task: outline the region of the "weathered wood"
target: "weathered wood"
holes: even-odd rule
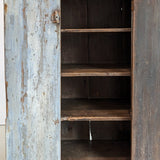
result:
[[[131,119],[129,105],[125,104],[118,100],[119,101],[113,100],[106,100],[100,99],[102,100],[95,99],[91,100],[79,99],[81,100],[75,99],[70,100],[64,99],[62,101],[62,105],[61,120],[64,121],[89,121],[87,120],[94,121],[127,121]]]
[[[95,122],[90,122],[92,137],[92,140],[101,140],[118,141],[126,141],[130,142],[131,132],[130,125],[130,121],[97,121]]]
[[[6,62],[6,80],[8,84],[7,90],[8,104],[8,112],[6,133],[7,155],[7,160],[60,160],[60,86],[60,25],[52,23],[51,16],[54,10],[60,9],[60,0],[55,1],[51,0],[44,1],[30,0],[5,0],[5,40]]]
[[[5,152],[6,154],[5,149],[5,125],[0,125],[0,159],[2,160],[6,160],[5,157]]]
[[[131,72],[129,68],[125,67],[113,67],[107,66],[107,68],[104,64],[104,66],[100,65],[63,65],[62,68],[62,74],[61,72],[62,77],[69,77],[90,76],[130,76]]]
[[[62,141],[62,160],[130,160],[130,150],[129,143],[125,142],[121,142],[101,141]]]
[[[160,160],[160,0],[134,0],[134,8],[133,6],[134,12],[133,17],[134,21],[133,26],[133,78],[132,83],[133,81],[133,91],[132,95],[133,99],[132,104],[133,113],[132,130],[132,160]]]
[[[76,32],[74,33],[81,32],[79,33],[86,32],[131,32],[131,28],[100,28],[96,29],[61,29],[61,32],[74,32],[72,33]]]
[[[5,62],[4,55],[4,9],[3,0],[1,0],[0,3],[0,125],[4,125],[5,124],[6,114],[6,100],[5,85],[5,67],[4,60]]]
[[[62,86],[62,98],[66,99],[67,98],[75,99],[84,98],[91,98],[98,99],[96,98],[115,99],[127,99],[129,102],[131,96],[130,91],[131,85],[130,81],[130,77],[63,77],[61,82]]]
[[[89,138],[89,130],[90,132],[91,130],[92,140],[99,140],[118,141],[130,141],[130,121],[98,121],[94,122],[84,121],[64,121],[60,124],[62,124],[61,129],[62,136],[61,137],[62,140],[88,140]],[[89,129],[90,126],[90,130]]]
[[[88,140],[89,138],[89,122],[85,121],[64,121],[62,122],[61,123],[61,140]]]

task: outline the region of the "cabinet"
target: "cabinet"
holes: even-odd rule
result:
[[[159,116],[160,110],[159,106],[160,102],[159,97],[160,78],[159,73],[160,61],[159,50],[160,34],[159,30],[160,26],[159,16],[160,0],[80,0],[48,0],[42,1],[32,0],[5,0],[5,45],[6,67],[7,95],[7,113],[6,128],[7,160],[131,160],[156,160],[160,159],[159,133],[160,129],[159,124],[160,120]]]
[[[101,159],[110,160],[112,159],[117,160],[130,160],[130,146],[131,127],[130,123],[131,117],[131,105],[130,101],[131,93],[131,1],[121,0],[62,0],[61,3],[61,62],[62,66],[61,75],[61,92],[62,100],[61,104],[62,136],[62,146],[61,150],[62,156],[62,160],[86,160],[90,159],[95,160]]]

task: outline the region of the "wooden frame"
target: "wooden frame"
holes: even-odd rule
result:
[[[0,28],[0,125],[5,125],[6,115],[6,100],[5,85],[5,70],[4,55],[4,12],[3,7],[4,5],[2,0],[0,2],[0,25],[1,23]]]
[[[128,143],[110,143],[103,143],[95,142],[89,143],[85,140],[99,139],[104,140],[106,135],[116,140],[120,137],[121,140],[128,140],[128,135],[130,135],[130,121],[132,122],[131,131],[131,155],[131,160],[156,160],[160,159],[160,140],[159,136],[160,130],[159,124],[160,120],[160,74],[159,70],[160,66],[160,20],[159,16],[160,4],[160,0],[132,0],[132,26],[125,27],[117,23],[119,28],[104,28],[104,26],[93,28],[93,20],[90,21],[90,28],[86,28],[87,24],[84,24],[80,27],[75,23],[72,28],[67,24],[61,28],[59,13],[60,7],[60,0],[36,1],[38,0],[5,0],[5,46],[6,72],[4,66],[4,54],[3,1],[0,1],[0,20],[2,24],[0,28],[0,50],[0,85],[2,88],[0,91],[0,106],[0,131],[5,132],[6,107],[6,101],[8,107],[6,128],[7,160],[28,160],[32,159],[61,160],[61,120],[62,122],[62,151],[62,160],[68,156],[72,159],[69,151],[76,150],[71,154],[78,159],[84,160],[89,151],[97,150],[102,159],[108,156],[115,160],[119,155],[114,154],[114,149],[118,150],[123,153],[121,159],[130,160],[130,149]],[[73,46],[78,46],[83,41],[89,45],[94,45],[98,40],[100,44],[104,39],[108,41],[106,37],[94,36],[94,34],[118,33],[123,34],[127,34],[132,32],[132,68],[124,66],[118,69],[107,67],[98,67],[81,64],[81,66],[76,65],[68,66],[67,62],[71,60],[69,56],[64,57],[64,62],[61,73],[60,60],[61,53],[60,49],[61,31],[67,43],[65,47],[67,54],[72,52],[66,49],[68,44],[67,38],[73,38],[71,42]],[[113,83],[110,88],[119,88],[123,87],[127,84],[124,92],[113,93],[109,87],[105,87],[111,92],[106,97],[125,97],[128,91],[129,77],[132,81],[132,110],[128,104],[116,105],[111,102],[100,102],[89,100],[74,100],[70,98],[100,97],[106,91],[99,92],[98,87],[103,89],[101,82]],[[121,41],[125,42],[129,36],[119,36],[116,44],[121,51]],[[62,87],[65,86],[62,95],[62,115],[60,115],[61,111],[61,86],[60,79],[62,76]],[[109,128],[117,134],[99,132],[102,126],[104,131]],[[92,62],[95,63],[96,51],[92,50]],[[88,37],[81,34],[91,34],[92,44],[89,44]],[[7,95],[7,102],[5,94],[5,76],[4,71],[6,73]],[[82,54],[86,49],[86,45],[84,44],[79,46],[82,48]],[[80,62],[78,56],[71,62],[76,63]],[[89,58],[85,56],[80,58],[86,63]],[[88,159],[93,159],[94,152],[90,152]],[[67,87],[70,87],[71,97],[68,96]],[[77,16],[85,14],[87,7]],[[109,106],[104,113],[103,107],[109,104]],[[76,84],[78,87],[78,93],[74,91]],[[77,39],[74,37],[77,33],[81,35]],[[92,91],[95,93],[88,96],[87,94]],[[82,139],[86,141],[74,141],[72,140]],[[105,149],[112,151],[106,154]],[[95,134],[91,135],[91,127]],[[78,49],[74,51],[81,55]],[[78,152],[82,153],[80,159]],[[113,87],[119,81],[119,85]],[[86,87],[90,81],[91,85]],[[131,57],[128,56],[125,62]],[[63,18],[62,22],[67,22]],[[103,121],[102,125],[98,121]],[[1,137],[5,138],[4,133]],[[102,55],[106,55],[105,51]],[[111,79],[114,75],[115,79]],[[125,135],[126,137],[118,136]],[[105,42],[103,46],[105,49]],[[85,93],[82,92],[86,89]],[[96,77],[100,77],[95,80]]]
[[[160,22],[159,13],[160,7],[160,0],[150,0],[148,1],[144,0],[138,1],[140,0],[134,0],[134,5],[133,7],[134,11],[133,18],[133,59],[132,61],[133,65],[132,98],[132,112],[133,110],[132,117],[132,160],[156,160],[160,159],[160,115],[160,55]]]
[[[0,156],[1,160],[5,160],[6,153],[5,150],[5,128],[6,112],[6,101],[5,84],[5,71],[4,54],[4,5],[3,0],[1,0],[0,3],[0,25],[1,23],[0,28]]]

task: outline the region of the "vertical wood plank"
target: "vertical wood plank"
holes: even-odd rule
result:
[[[132,103],[133,109],[132,134],[132,160],[160,160],[160,0],[134,0],[134,12],[133,17],[134,21],[133,26],[133,99]]]
[[[6,160],[5,157],[5,125],[0,125],[0,159],[2,160]]]
[[[4,9],[3,0],[1,0],[0,3],[0,125],[4,125],[5,124],[6,114],[6,100],[5,85],[5,73],[4,58]]]
[[[51,22],[51,16],[54,10],[60,9],[60,0],[44,0],[46,1],[38,0],[5,0],[5,35],[6,69],[6,80],[8,84],[7,90],[8,104],[8,112],[6,132],[7,154],[7,160],[60,160],[60,85],[60,25]]]

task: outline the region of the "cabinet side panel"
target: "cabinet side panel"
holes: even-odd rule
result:
[[[47,0],[43,1],[31,0],[5,0],[5,46],[6,68],[6,80],[8,84],[7,89],[8,109],[6,129],[7,160],[60,160],[60,85],[60,25],[51,22],[51,16],[54,10],[60,9],[60,0]]]
[[[134,21],[133,26],[133,95],[132,93],[133,99],[132,104],[133,110],[132,133],[132,160],[156,160],[160,159],[160,11],[160,0],[134,0],[134,13],[133,17]]]

